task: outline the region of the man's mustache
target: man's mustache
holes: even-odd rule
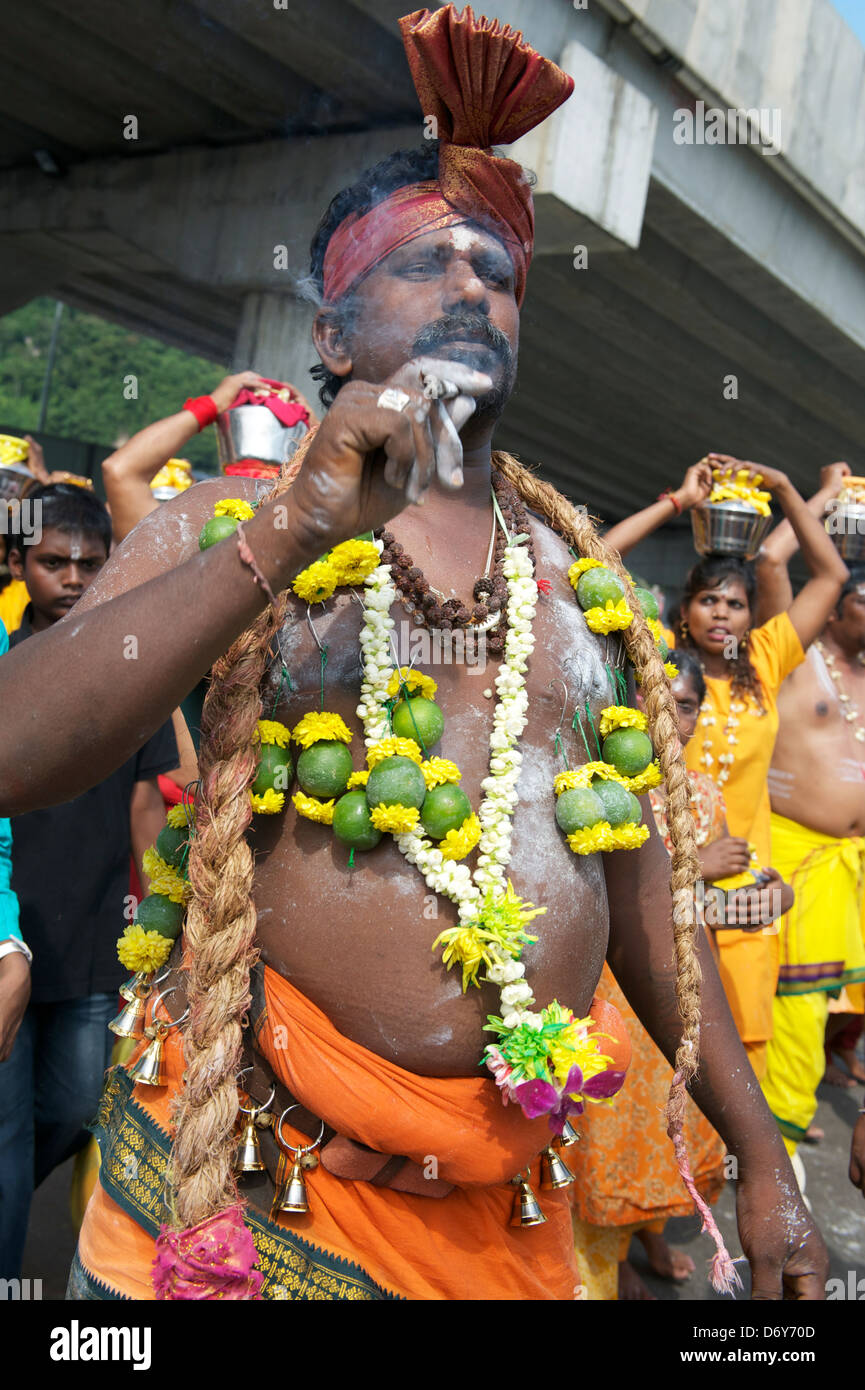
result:
[[[434,356],[435,350],[450,342],[463,339],[478,342],[492,351],[507,368],[512,364],[513,354],[510,343],[505,334],[482,313],[464,313],[445,316],[424,326],[414,340],[412,352],[413,356]]]

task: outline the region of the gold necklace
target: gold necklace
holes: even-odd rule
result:
[[[852,731],[854,739],[859,742],[865,742],[865,729],[858,721],[860,713],[857,705],[853,703],[851,696],[843,690],[841,671],[838,667],[836,657],[831,653],[827,652],[821,640],[817,639],[814,644],[824,663],[831,679],[837,687],[838,693],[837,697],[842,707],[841,711],[842,717],[847,723],[857,725]],[[860,665],[865,665],[863,654],[859,654],[857,659]]]

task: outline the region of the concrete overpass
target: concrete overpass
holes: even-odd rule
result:
[[[865,50],[825,0],[491,0],[489,7],[573,73],[577,86],[571,102],[513,152],[537,172],[538,246],[525,307],[519,385],[500,438],[572,495],[613,519],[652,497],[706,450],[714,447],[784,467],[807,489],[819,464],[844,457],[865,473]],[[0,103],[0,313],[46,293],[191,350],[307,383],[309,308],[292,294],[314,227],[331,194],[384,152],[420,141],[424,130],[397,34],[400,0],[140,0],[133,6],[86,0],[71,13],[61,0],[31,0],[5,29],[6,57]]]

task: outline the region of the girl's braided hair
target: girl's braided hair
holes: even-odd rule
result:
[[[288,601],[283,594],[276,608],[264,611],[215,664],[203,714],[200,759],[201,786],[188,866],[192,894],[186,928],[190,957],[187,993],[190,1015],[184,1038],[186,1080],[176,1111],[177,1128],[170,1175],[175,1194],[175,1219],[180,1228],[193,1226],[238,1201],[232,1163],[238,1107],[237,1075],[240,1065],[242,1032],[250,1002],[250,969],[258,957],[255,942],[256,913],[252,898],[253,856],[244,836],[252,816],[248,790],[256,774],[255,725],[262,712],[260,686]],[[620,576],[635,617],[623,637],[642,689],[649,725],[667,789],[669,829],[673,843],[672,886],[675,902],[690,901],[698,867],[687,777],[676,739],[676,710],[658,650],[637,602],[619,556],[602,542],[587,516],[505,453],[495,453],[492,460],[523,497],[579,555],[598,559]],[[669,1108],[670,1127],[680,1129],[686,1086],[696,1072],[699,1053],[700,971],[695,952],[695,923],[693,910],[674,913],[674,948],[678,1001],[684,1025]],[[273,488],[271,498],[290,488],[316,433],[311,429]],[[430,160],[423,158],[409,177],[402,166],[400,176],[404,184],[430,177]],[[326,245],[320,229],[313,244],[313,274],[319,273]],[[337,198],[343,218],[353,207],[349,189]],[[376,191],[387,186],[387,179],[377,178]],[[331,234],[338,222],[324,218]]]

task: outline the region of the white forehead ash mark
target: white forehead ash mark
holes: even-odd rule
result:
[[[482,238],[468,225],[462,224],[449,229],[449,240],[454,249],[461,251],[476,249],[482,250],[485,244]]]

